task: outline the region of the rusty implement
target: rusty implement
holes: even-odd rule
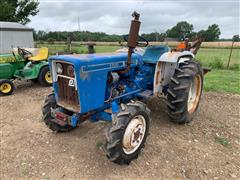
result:
[[[195,56],[200,48],[201,44],[203,41],[203,39],[201,38],[197,38],[196,40],[192,42],[193,43],[189,46],[188,50],[194,54]]]
[[[189,51],[195,55],[196,55],[198,51],[200,48],[201,44],[203,41],[203,39],[198,37],[190,44],[188,38],[185,39],[184,42],[180,42],[178,46],[176,46],[178,47],[172,50],[174,51],[180,52],[185,51]]]

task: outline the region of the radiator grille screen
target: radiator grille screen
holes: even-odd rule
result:
[[[72,66],[69,64],[61,63],[61,64],[63,68],[63,72],[61,77],[59,74],[58,79],[58,103],[66,108],[70,110],[77,111],[79,111],[79,104],[78,93],[74,86],[70,86],[69,83],[69,81],[73,81],[74,83],[74,78],[68,76],[67,70],[68,66]]]

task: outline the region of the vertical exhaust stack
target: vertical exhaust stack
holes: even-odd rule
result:
[[[127,45],[128,47],[128,54],[127,65],[126,69],[120,72],[121,73],[127,73],[130,69],[132,53],[133,53],[133,49],[137,46],[138,38],[139,31],[141,22],[139,20],[140,14],[134,11],[132,15],[135,18],[131,21],[130,32],[129,30],[128,41]]]
[[[132,20],[129,33],[128,40],[128,44],[127,44],[129,48],[135,48],[137,45],[139,31],[141,22],[139,20],[140,14],[136,13],[138,12],[133,12],[132,16],[134,17],[134,20]]]

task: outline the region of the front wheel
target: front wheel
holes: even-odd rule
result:
[[[201,67],[197,62],[190,60],[179,64],[179,68],[176,68],[175,73],[171,79],[169,86],[167,99],[168,113],[172,121],[178,123],[187,123],[191,121],[199,105],[200,99],[202,93],[203,83],[203,72]]]
[[[44,123],[48,126],[47,127],[53,131],[58,132],[67,132],[73,129],[75,128],[69,125],[61,126],[58,124],[52,121],[53,117],[52,116],[52,109],[56,109],[58,107],[57,104],[55,97],[53,93],[50,93],[46,98],[44,103],[42,107],[42,111],[43,119]]]
[[[14,89],[14,85],[12,81],[8,80],[0,80],[0,94],[5,95],[11,95],[12,94]]]
[[[48,66],[44,66],[46,67],[43,67],[40,71],[38,78],[38,82],[39,81],[41,85],[46,86],[51,86],[52,84],[52,79],[50,70]]]
[[[133,160],[137,158],[142,148],[143,148],[148,134],[150,122],[150,118],[149,116],[150,112],[144,103],[137,102],[129,103],[125,106],[125,110],[123,110],[119,113],[118,113],[116,118],[106,132],[106,137],[107,141],[105,145],[105,150],[108,158],[112,161],[118,164],[129,164]]]

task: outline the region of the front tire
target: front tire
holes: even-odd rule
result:
[[[175,73],[171,79],[169,85],[167,99],[168,113],[172,121],[181,124],[190,122],[193,118],[194,115],[198,108],[202,92],[203,84],[203,72],[201,67],[197,62],[190,60],[180,63],[178,68],[176,68]]]
[[[58,124],[50,120],[54,119],[53,118],[51,113],[51,109],[56,109],[57,107],[56,99],[55,98],[54,93],[50,93],[46,98],[43,106],[42,109],[43,120],[47,127],[53,131],[58,132],[67,132],[75,128],[69,125],[61,126]]]
[[[129,103],[125,106],[125,110],[123,110],[119,113],[118,113],[116,118],[106,132],[106,137],[107,141],[105,145],[105,150],[108,158],[113,162],[119,164],[129,164],[133,160],[137,158],[141,150],[144,146],[149,131],[150,119],[150,112],[146,105],[142,103],[138,102]]]
[[[49,67],[50,66],[47,66],[43,67],[40,71],[38,78],[38,82],[39,81],[41,85],[46,86],[51,86],[52,84],[52,80],[51,73]]]
[[[12,81],[8,80],[0,80],[0,94],[5,95],[11,95],[12,94],[14,89],[14,85]]]

